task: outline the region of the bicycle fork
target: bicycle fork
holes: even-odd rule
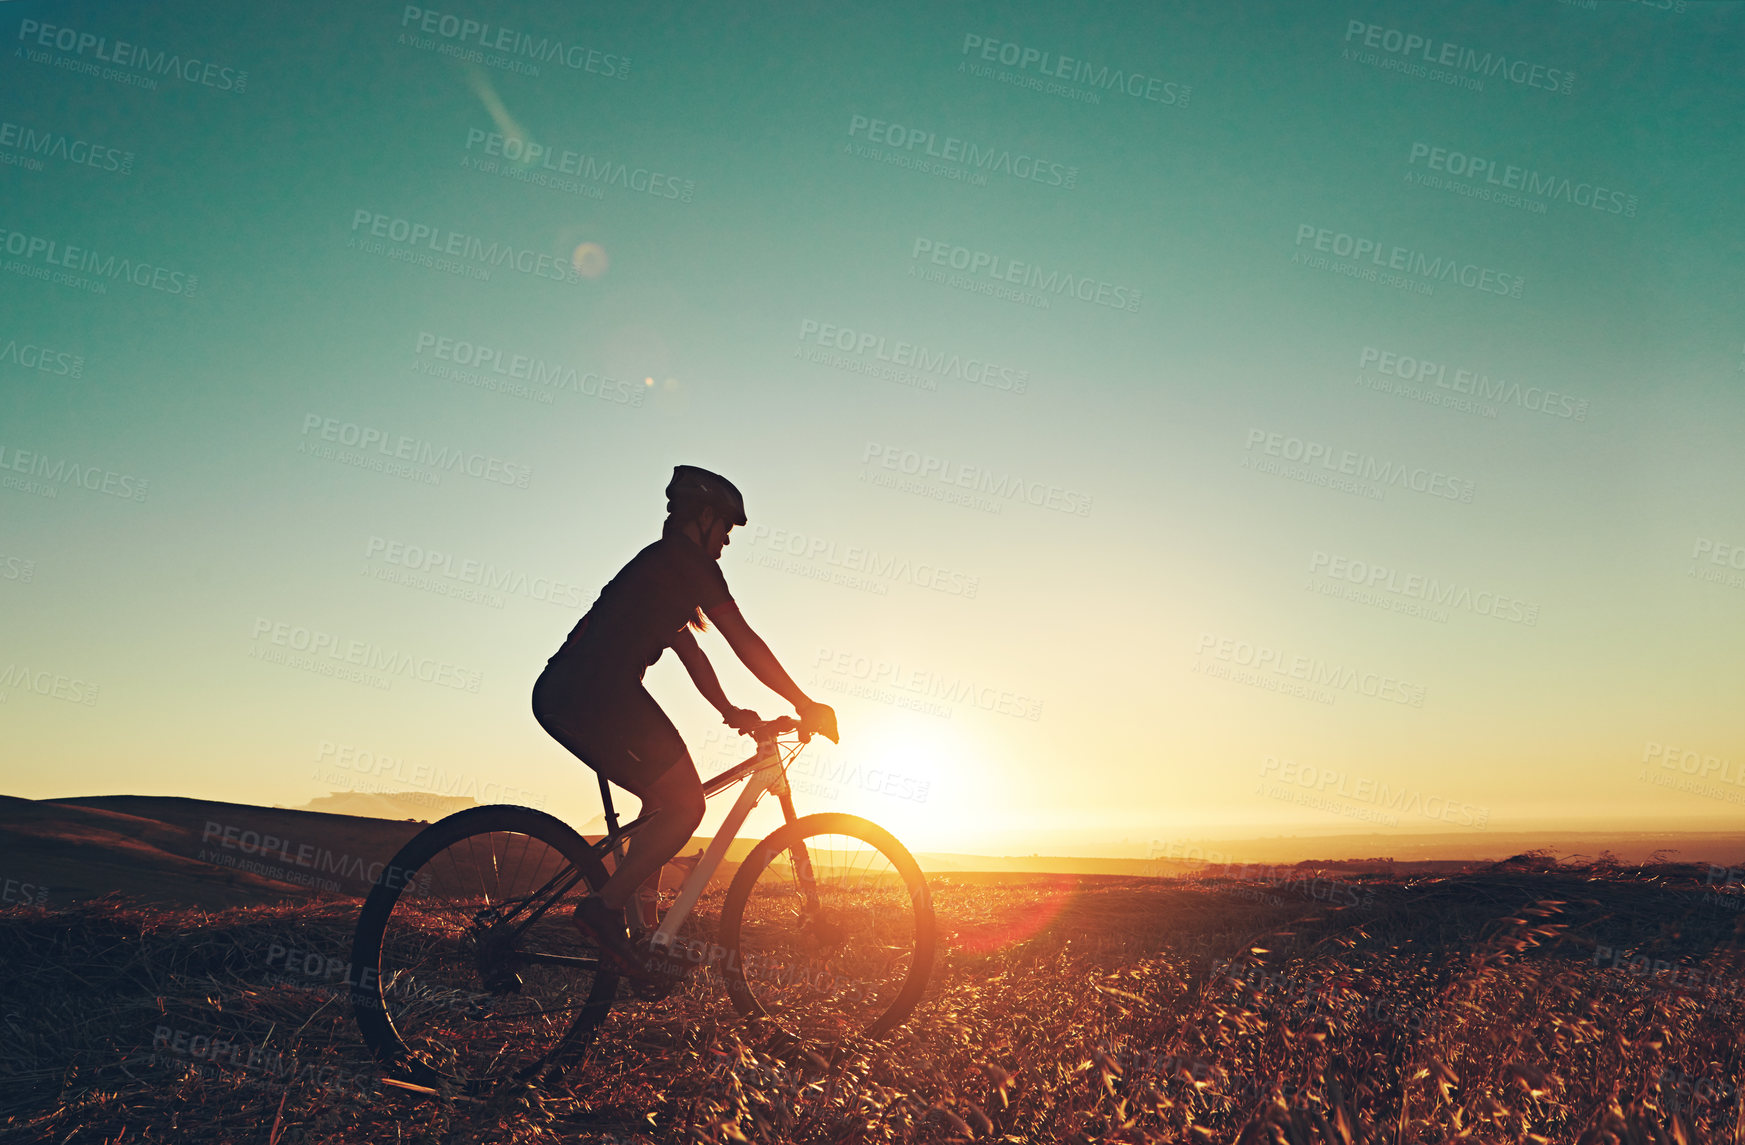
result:
[[[816,912],[820,907],[815,877],[809,854],[803,838],[798,838],[791,853],[797,879],[809,911]],[[791,790],[784,772],[772,785],[772,789],[777,795],[783,813],[785,825],[793,825],[798,817],[792,799]]]

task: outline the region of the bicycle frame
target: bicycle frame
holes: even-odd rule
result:
[[[781,743],[773,730],[767,737],[757,737],[758,748],[748,759],[703,783],[704,794],[707,799],[746,777],[750,778],[689,876],[680,887],[677,900],[668,910],[650,939],[651,945],[671,947],[680,927],[688,918],[750,812],[766,793],[773,792],[778,796],[786,822],[792,823],[796,817],[785,768],[799,752],[804,742]],[[651,816],[641,815],[621,828],[615,828],[592,847],[601,858],[616,852],[621,843]]]

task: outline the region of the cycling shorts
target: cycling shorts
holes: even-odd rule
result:
[[[537,721],[556,740],[604,778],[640,796],[675,764],[691,765],[688,750],[674,725],[637,679],[625,673],[591,671],[560,658],[545,669],[532,690],[532,710]]]

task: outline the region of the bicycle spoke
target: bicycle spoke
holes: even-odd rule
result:
[[[535,1064],[560,1048],[590,1004],[603,1015],[594,986],[603,974],[597,950],[585,944],[562,910],[552,910],[584,879],[580,869],[546,840],[521,831],[488,831],[462,834],[420,862],[389,909],[378,943],[379,996],[397,1052],[417,1067],[456,1077],[497,1076]]]
[[[796,838],[767,864],[745,891],[737,940],[742,963],[738,987],[765,1015],[792,1036],[819,1041],[839,1040],[871,1027],[893,1008],[911,980],[924,925],[902,874],[879,847],[855,836],[821,832]]]

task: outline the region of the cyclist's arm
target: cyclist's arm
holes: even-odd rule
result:
[[[725,718],[736,710],[726,697],[712,666],[689,630],[681,629],[670,645],[686,669],[698,690]]]
[[[734,601],[730,601],[705,611],[737,656],[760,681],[792,704],[801,713],[815,704],[798,686],[778,661],[765,642],[748,625]]]

